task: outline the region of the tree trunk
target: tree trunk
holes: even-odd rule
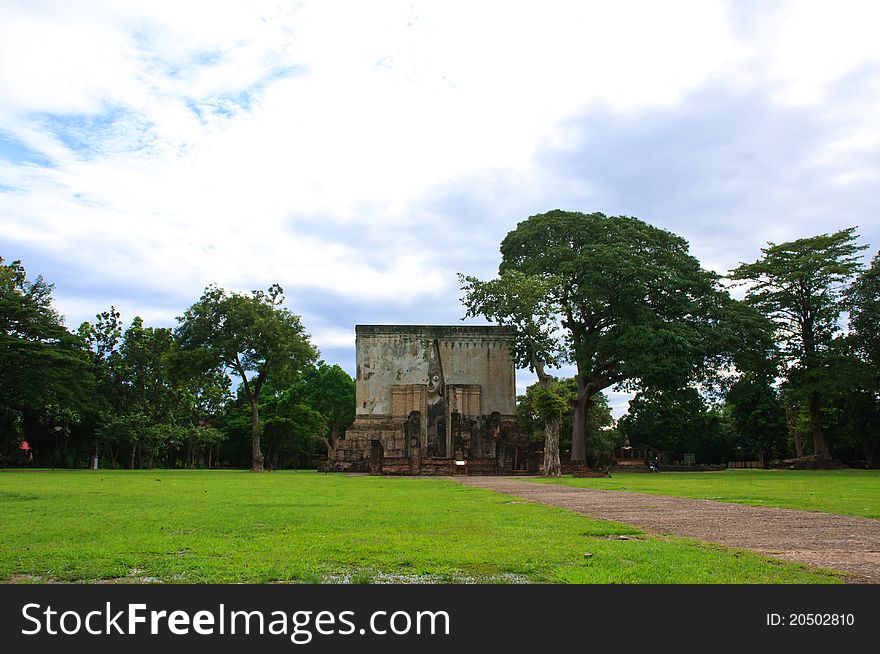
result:
[[[331,428],[329,436],[322,435],[319,437],[327,451],[327,458],[328,462],[333,459],[338,441],[338,424],[333,424]],[[408,443],[406,447],[409,447]]]
[[[866,468],[871,469],[876,468],[878,463],[874,445],[870,436],[869,431],[865,429],[862,435],[862,443],[866,464]]]
[[[831,459],[825,440],[821,423],[820,400],[818,391],[814,391],[809,394],[808,407],[811,433],[814,445],[814,453],[826,460]],[[815,357],[816,351],[814,329],[814,320],[812,315],[806,315],[802,328],[804,349],[803,365],[808,374],[816,368],[817,364]]]
[[[811,430],[814,446],[814,453],[826,460],[830,460],[831,458],[825,441],[821,423],[820,402],[818,393],[812,392],[809,398],[809,410]]]
[[[549,418],[545,418],[544,433],[545,437],[544,448],[544,457],[542,475],[550,477],[561,477],[561,469],[559,447],[559,438],[560,418],[556,416]],[[548,391],[553,378],[545,372],[543,364],[532,353],[532,362],[541,388]]]
[[[792,435],[795,449],[795,457],[800,458],[804,457],[801,434],[797,427],[797,415],[793,408],[786,403],[784,407],[785,408],[786,420],[789,431]]]
[[[546,419],[544,429],[545,440],[544,445],[544,458],[542,475],[549,477],[559,477],[561,474],[561,469],[559,447],[559,439],[560,417]]]
[[[586,464],[587,460],[586,455],[586,420],[589,409],[592,403],[591,398],[583,381],[579,376],[577,380],[578,386],[578,397],[575,403],[573,418],[571,459],[572,463],[579,463]]]
[[[252,420],[252,471],[261,473],[264,469],[264,460],[260,445],[259,420],[259,415],[257,402],[255,398],[251,398]]]
[[[259,419],[258,400],[263,381],[262,372],[250,383],[243,367],[236,354],[235,367],[241,378],[244,389],[251,406],[252,418],[252,471],[261,473],[264,469],[264,459],[260,445]]]

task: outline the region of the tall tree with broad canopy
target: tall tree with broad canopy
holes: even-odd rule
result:
[[[768,458],[778,457],[784,455],[787,430],[786,412],[777,391],[773,386],[773,379],[754,373],[746,373],[732,387],[726,398],[729,409],[729,413],[736,431],[737,443],[742,449],[755,452],[762,466]]]
[[[722,340],[716,329],[731,302],[715,274],[702,269],[683,238],[632,217],[556,210],[525,219],[502,240],[499,279],[514,272],[544,282],[546,293],[541,300],[548,315],[559,316],[554,329],[547,329],[560,353],[559,362],[576,364],[577,397],[574,402],[572,462],[586,462],[586,417],[595,396],[606,388],[683,388],[711,367],[703,365],[708,358],[719,355]]]
[[[130,400],[133,405],[150,417],[153,424],[179,422],[190,417],[189,397],[182,386],[176,383],[170,374],[166,361],[175,341],[172,329],[145,327],[141,316],[136,316],[124,334],[124,339],[120,348],[121,359],[125,380],[131,396]]]
[[[61,317],[53,307],[52,295],[53,287],[40,276],[30,281],[20,260],[6,263],[0,256],[0,463],[15,461],[14,453],[19,453],[19,438],[27,439],[45,465],[50,460],[40,452],[51,452],[51,464],[55,465],[57,458],[57,438],[60,431],[67,436],[70,427],[80,422],[80,415],[90,407],[95,398],[95,384],[84,340],[66,329]]]
[[[850,314],[850,329],[854,344],[862,357],[880,371],[880,252],[873,259],[869,268],[865,270],[856,278],[849,295],[848,307]]]
[[[230,292],[216,286],[208,286],[200,299],[181,316],[175,334],[182,356],[175,357],[177,364],[203,371],[221,369],[240,378],[243,390],[251,409],[252,471],[261,472],[264,466],[260,442],[259,398],[264,385],[269,380],[278,385],[293,380],[304,367],[313,364],[318,356],[298,316],[281,306],[284,299],[282,288],[275,283],[265,292],[257,289],[249,294]]]
[[[780,244],[769,243],[758,260],[752,263],[744,263],[730,273],[731,279],[741,282],[747,288],[746,301],[772,320],[776,327],[776,340],[780,345],[789,384],[806,398],[815,454],[825,459],[831,459],[824,435],[821,412],[822,407],[823,383],[828,380],[823,371],[834,338],[840,331],[839,319],[847,306],[847,292],[849,284],[861,267],[859,252],[866,248],[857,244],[856,227],[829,234],[824,234]]]
[[[323,443],[330,458],[335,452],[341,433],[354,422],[356,409],[356,381],[338,365],[329,365],[320,360],[317,365],[305,370],[298,385],[291,389],[289,400],[299,401],[314,410],[320,417],[321,426],[314,435]]]
[[[501,325],[513,328],[515,333],[514,358],[518,367],[528,369],[537,375],[539,388],[535,392],[535,402],[544,424],[544,461],[542,471],[543,476],[560,476],[560,422],[566,405],[553,386],[554,377],[545,371],[547,367],[555,365],[563,355],[560,342],[555,333],[559,323],[552,291],[557,281],[536,276],[529,276],[516,270],[511,270],[492,280],[482,281],[476,278],[459,274],[461,287],[465,294],[462,301],[467,310],[466,317],[482,316]]]
[[[52,302],[53,287],[40,276],[30,280],[20,260],[8,263],[0,256],[0,465],[18,461],[20,439],[27,439],[41,464],[55,466],[58,459],[58,436],[63,435],[65,444],[71,428],[80,424],[82,413],[88,410],[96,399],[95,385],[84,340],[66,329]]]
[[[29,408],[41,409],[50,404],[55,403],[71,407],[80,407],[92,391],[94,382],[89,366],[84,340],[64,327],[61,317],[53,307],[52,294],[54,285],[48,283],[40,276],[30,281],[20,260],[7,264],[0,256],[0,403],[15,409]]]
[[[870,266],[857,277],[852,287],[849,298],[850,327],[849,344],[861,366],[861,374],[856,377],[864,382],[848,398],[852,406],[852,419],[861,435],[867,466],[872,468],[880,466],[880,252],[873,259]]]

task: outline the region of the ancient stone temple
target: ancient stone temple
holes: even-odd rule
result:
[[[506,328],[490,326],[410,326],[358,325],[356,329],[357,399],[356,419],[327,464],[331,470],[369,471],[378,474],[490,474],[526,470],[529,461],[527,439],[515,423],[515,381],[511,347],[512,333]]]

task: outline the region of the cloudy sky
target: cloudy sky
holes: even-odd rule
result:
[[[327,360],[353,372],[355,323],[457,323],[462,316],[456,272],[490,278],[497,270],[500,239],[527,216],[556,208],[633,215],[686,237],[704,266],[719,272],[758,257],[760,246],[856,225],[874,253],[880,240],[880,2],[661,2],[338,2],[102,1],[2,0],[0,4],[0,257],[23,260],[28,272],[54,282],[57,306],[72,329],[113,303],[126,321],[139,314],[152,326],[171,326],[209,283],[246,291],[279,282]]]

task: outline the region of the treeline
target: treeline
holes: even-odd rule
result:
[[[532,436],[544,438],[544,475],[559,475],[561,454],[584,464],[597,465],[603,451],[626,444],[667,453],[672,460],[692,454],[703,463],[813,456],[820,464],[836,458],[857,466],[878,467],[880,435],[880,254],[864,267],[855,228],[766,246],[754,262],[742,264],[723,277],[701,267],[683,238],[632,217],[556,211],[530,216],[502,240],[499,276],[488,281],[460,274],[467,316],[481,316],[515,329],[517,365],[535,372],[539,380],[520,401],[520,420]],[[603,392],[611,388],[635,393],[627,414],[612,426]],[[571,380],[556,379],[547,371],[565,364],[576,368]]]
[[[336,440],[354,418],[355,382],[345,371],[321,361],[298,317],[284,308],[281,287],[273,286],[267,292],[229,293],[212,285],[179,319],[176,329],[147,327],[135,316],[127,327],[113,306],[72,332],[66,329],[52,303],[52,286],[39,276],[31,281],[19,260],[7,263],[0,257],[0,466],[85,467],[93,465],[96,456],[101,467],[123,468],[228,466],[261,468],[309,467],[335,446]]]
[[[668,453],[675,460],[692,453],[700,463],[810,456],[877,468],[880,441],[880,254],[865,267],[855,228],[767,246],[753,263],[743,263],[724,277],[703,269],[683,238],[632,217],[553,211],[523,220],[503,239],[498,277],[487,281],[460,275],[466,312],[515,329],[515,363],[536,373],[538,381],[519,402],[519,423],[532,437],[544,439],[545,475],[560,474],[560,455],[591,466],[601,462],[602,453],[626,443]],[[310,466],[334,449],[355,415],[355,383],[342,369],[322,362],[298,316],[285,309],[281,287],[236,294],[211,285],[179,318],[175,329],[146,327],[137,316],[126,326],[113,307],[71,333],[52,305],[52,286],[40,277],[29,279],[21,263],[0,261],[0,466],[85,467],[97,456],[102,466],[127,468],[245,466],[255,469]],[[614,424],[603,392],[611,388],[635,393],[628,413]],[[576,369],[571,379],[558,379],[548,372],[566,364]]]

